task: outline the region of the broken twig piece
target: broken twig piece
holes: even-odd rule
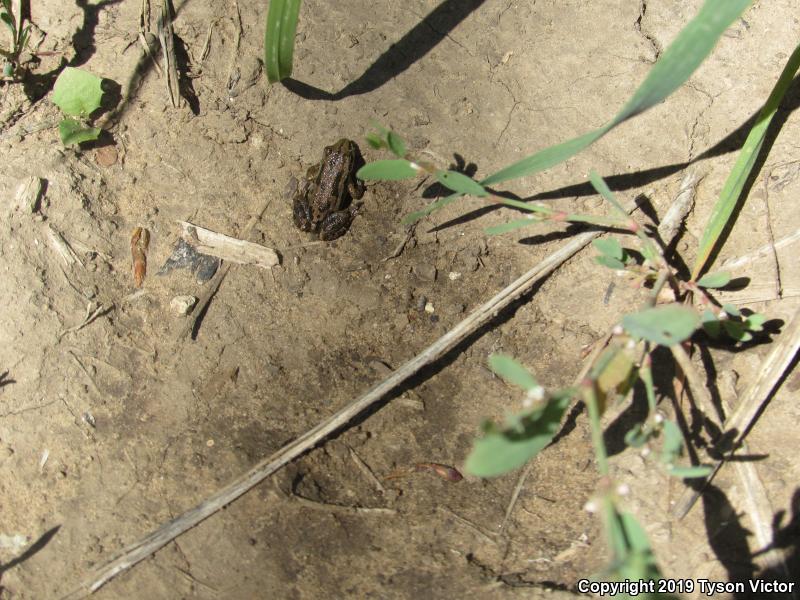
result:
[[[200,252],[233,263],[246,265],[250,264],[269,269],[279,264],[279,258],[275,250],[264,246],[218,233],[192,224],[184,221],[178,221],[182,229],[182,238]]]

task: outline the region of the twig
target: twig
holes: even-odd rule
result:
[[[769,243],[764,245],[752,252],[734,259],[729,259],[723,262],[721,266],[726,269],[737,269],[757,260],[771,255],[776,251],[800,240],[800,228],[794,232],[778,240],[773,243]]]
[[[174,33],[172,23],[172,17],[168,0],[163,0],[162,8],[160,16],[157,21],[158,37],[161,45],[165,63],[166,79],[166,83],[172,106],[178,109],[181,105],[181,101],[178,72],[174,44]]]
[[[405,236],[392,252],[391,254],[384,258],[383,258],[381,262],[386,262],[392,259],[396,258],[401,255],[409,241],[411,240],[415,233],[416,223],[406,228]]]
[[[271,268],[279,264],[279,258],[274,249],[258,244],[219,233],[182,220],[177,220],[182,230],[181,237],[199,252],[232,263],[247,265],[253,265],[263,268]]]
[[[755,420],[756,415],[760,412],[770,397],[775,387],[791,364],[800,347],[800,309],[798,309],[781,338],[761,365],[758,376],[746,391],[725,425],[726,430],[738,432],[737,442],[742,441]]]
[[[73,358],[84,373],[89,381],[93,390],[97,395],[98,398],[102,398],[102,395],[94,379],[89,372],[82,362],[75,353],[69,348],[68,352]]]
[[[458,522],[476,532],[483,538],[493,544],[497,546],[497,540],[492,535],[485,531],[476,524],[457,514],[451,510],[443,506],[437,506],[437,510],[448,515]]]
[[[284,499],[311,509],[348,514],[371,514],[396,515],[397,511],[394,509],[378,507],[374,508],[368,507],[349,506],[315,501],[304,497],[292,492],[286,493],[275,481],[275,489],[278,495]]]
[[[66,597],[70,599],[82,598],[100,588],[111,579],[149,556],[187,530],[195,526],[238,497],[345,425],[425,366],[431,363],[462,341],[549,274],[598,236],[600,232],[590,231],[578,235],[476,309],[450,331],[403,365],[387,378],[322,422],[262,461],[196,506],[128,547],[120,555],[96,569],[92,576]]]
[[[769,240],[767,245],[769,245],[771,261],[775,277],[775,291],[778,298],[782,297],[782,288],[780,262],[775,247],[775,243],[774,234],[772,228],[771,215],[769,203],[769,180],[773,171],[771,170],[764,175],[763,183],[764,185],[764,194],[765,220],[767,232]]]
[[[777,343],[759,368],[759,375],[748,388],[725,424],[725,430],[737,434],[732,444],[733,452],[737,450],[748,453],[744,439],[754,423],[756,415],[760,412],[792,363],[800,347],[800,309],[798,309],[781,339]],[[764,549],[772,546],[772,532],[769,524],[772,513],[767,496],[755,471],[755,465],[737,462],[736,464],[747,464],[748,468],[737,468],[737,472],[742,479],[746,493],[746,502],[756,529],[756,536],[759,543]],[[673,514],[680,519],[688,513],[702,492],[687,489],[673,508]],[[786,572],[786,566],[782,559],[776,552],[770,551],[766,560],[772,565],[780,564]],[[709,484],[724,463],[725,458],[715,464],[712,474],[707,477],[704,486]],[[729,438],[723,433],[722,440]]]
[[[238,81],[240,74],[237,67],[238,57],[243,30],[241,15],[237,0],[233,1],[236,17],[236,29],[235,38],[232,50],[232,54],[228,70],[229,73],[226,85],[229,95]]]
[[[83,263],[65,239],[62,234],[57,231],[51,226],[48,224],[45,228],[52,244],[57,254],[60,256],[67,266],[77,263],[84,267]]]
[[[211,300],[216,293],[232,265],[229,263],[223,263],[209,283],[207,288],[199,298],[191,314],[186,323],[177,336],[177,341],[183,340],[190,334],[195,331],[199,321],[205,313]],[[244,240],[249,236],[254,227],[258,223],[270,204],[272,200],[267,200],[257,214],[253,215],[242,232],[241,236]]]
[[[701,380],[699,375],[682,345],[676,344],[670,347],[671,353],[678,364],[688,383],[692,398],[707,419],[708,418],[720,431],[722,428],[722,415],[720,415],[711,398],[710,394]]]
[[[686,217],[693,207],[696,189],[702,177],[693,172],[688,172],[683,179],[678,193],[658,226],[658,231],[659,235],[666,246],[670,245],[673,239],[678,232]]]
[[[100,304],[93,312],[91,311],[92,303],[88,303],[87,306],[87,314],[83,322],[78,325],[65,330],[58,335],[58,340],[60,340],[67,334],[79,331],[91,323],[100,316],[104,315],[111,311],[114,307],[113,304],[107,308]]]
[[[386,489],[370,468],[351,447],[348,446],[350,456],[353,461],[366,477],[378,490],[382,495],[386,493]]]

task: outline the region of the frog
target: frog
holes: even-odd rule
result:
[[[364,164],[356,142],[343,138],[332,145],[324,148],[322,161],[309,168],[304,178],[294,191],[292,203],[293,221],[300,230],[317,234],[320,240],[330,241],[346,234],[360,206],[353,206],[351,201],[360,199],[364,193],[364,183],[356,178],[355,173],[360,163]]]

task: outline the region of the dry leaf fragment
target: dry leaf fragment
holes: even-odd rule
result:
[[[135,286],[138,288],[142,286],[146,273],[147,253],[150,237],[149,230],[137,226],[133,231],[131,239],[131,250],[133,262],[133,274]]]

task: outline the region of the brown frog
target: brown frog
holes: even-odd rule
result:
[[[325,147],[322,162],[309,168],[305,177],[299,184],[293,195],[293,220],[296,226],[303,231],[317,233],[321,240],[328,241],[338,238],[347,231],[357,211],[357,207],[349,206],[350,200],[362,198],[364,191],[364,184],[354,176],[359,162],[363,162],[357,145],[352,140],[341,139],[335,144]]]

